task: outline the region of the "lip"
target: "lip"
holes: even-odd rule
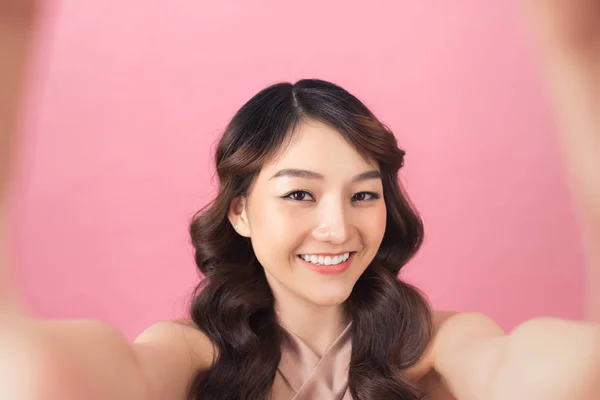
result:
[[[352,262],[355,253],[350,251],[350,256],[345,262],[335,265],[328,265],[330,266],[322,265],[318,265],[308,262],[303,259],[298,255],[297,257],[301,263],[311,270],[318,273],[326,275],[331,275],[340,274],[346,271],[350,266]],[[326,255],[325,253],[321,253],[318,255]]]

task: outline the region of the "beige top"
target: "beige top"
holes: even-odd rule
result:
[[[350,323],[320,359],[300,338],[284,328],[284,333],[281,344],[282,348],[281,359],[272,390],[272,400],[352,400],[348,387],[348,371],[351,354],[351,325]]]

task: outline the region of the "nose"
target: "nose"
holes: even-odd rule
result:
[[[332,205],[323,206],[319,211],[320,218],[317,226],[313,229],[312,234],[315,239],[322,241],[326,241],[335,244],[340,244],[346,242],[349,237],[351,228],[343,206],[336,204],[330,204]]]

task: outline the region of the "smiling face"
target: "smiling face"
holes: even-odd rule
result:
[[[364,159],[335,129],[319,122],[307,121],[298,128],[290,145],[270,163],[264,165],[246,198],[233,203],[229,217],[239,234],[249,237],[258,260],[264,268],[269,283],[276,297],[292,296],[316,305],[330,306],[342,304],[349,296],[355,283],[373,259],[379,248],[386,228],[386,209],[378,166]]]

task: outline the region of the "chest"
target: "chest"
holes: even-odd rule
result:
[[[274,382],[272,396],[273,400],[311,400],[315,399],[352,400],[348,390],[348,368],[350,361],[352,348],[351,341],[350,326],[348,326],[321,357],[316,354],[300,339],[290,332],[285,335],[282,341],[281,358]]]
[[[321,358],[317,355],[301,340],[289,331],[283,339],[282,346],[281,361],[273,384],[272,395],[272,400],[312,400],[316,399],[331,400],[352,400],[348,387],[348,368],[350,363],[352,348],[351,342],[350,325],[345,330],[328,349]],[[439,377],[435,372],[430,372],[419,381],[419,385],[429,400],[456,400],[449,392]]]

